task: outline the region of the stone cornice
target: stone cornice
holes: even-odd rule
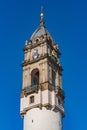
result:
[[[60,76],[61,74],[62,76],[62,73],[63,69],[61,65],[57,64],[57,62],[52,58],[54,57],[50,56],[46,53],[46,54],[40,56],[39,58],[31,60],[30,62],[30,60],[26,60],[22,63],[22,67],[26,66],[30,64],[30,65],[44,59],[47,58],[48,62],[52,63],[54,65],[58,68]]]
[[[25,50],[25,52],[34,48],[45,44],[45,43],[50,46],[52,50],[55,50],[56,54],[57,52],[58,58],[61,54],[59,50],[60,49],[55,49],[53,45],[50,40],[45,39],[44,41],[40,41],[30,45],[27,45],[23,50],[24,52]]]
[[[65,95],[63,90],[59,87],[58,86],[54,86],[50,83],[48,82],[50,81],[48,81],[41,83],[41,84],[34,87],[30,86],[26,87],[23,89],[22,88],[21,97],[22,98],[25,96],[26,97],[31,94],[34,93],[38,93],[39,89],[41,89],[41,91],[49,90],[50,91],[55,91],[56,96],[60,96],[62,99],[63,101],[65,99]]]
[[[33,44],[29,45],[26,46],[23,50],[23,51],[27,51],[28,49],[32,49],[43,44],[44,44],[44,42],[48,41],[46,40],[39,42],[37,44],[37,42]]]
[[[47,58],[48,55],[46,53],[44,56],[40,56],[39,58],[31,60],[32,61],[28,60],[27,60],[22,63],[22,67],[26,66],[26,65],[35,63],[46,58]]]
[[[51,110],[54,111],[59,110],[61,113],[63,118],[64,116],[64,108],[62,106],[58,105],[59,106],[49,104],[49,103],[45,104],[39,104],[28,107],[22,110],[20,113],[23,118],[24,114],[26,114],[26,112],[34,108],[38,108],[42,109],[42,107],[46,107],[47,110]]]

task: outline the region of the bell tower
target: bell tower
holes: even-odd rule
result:
[[[29,40],[25,42],[24,53],[24,60],[22,64],[23,72],[23,82],[21,94],[21,98],[20,113],[23,118],[23,130],[62,130],[62,121],[61,121],[64,115],[64,109],[63,105],[64,99],[64,93],[62,89],[62,67],[60,64],[60,52],[58,46],[59,45],[55,43],[52,37],[45,27],[44,24],[44,15],[42,12],[40,16],[41,17],[40,24],[39,26],[32,35],[30,39],[31,40]]]

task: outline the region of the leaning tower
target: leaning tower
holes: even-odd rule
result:
[[[64,93],[62,89],[62,67],[60,64],[60,52],[58,46],[55,42],[50,34],[47,30],[44,25],[44,15],[42,12],[40,16],[41,17],[40,24],[39,26],[32,35],[30,39],[31,40],[29,40],[25,42],[24,53],[24,60],[22,64],[23,72],[23,81],[20,102],[20,113],[23,118],[23,130],[62,130],[62,119],[64,116],[64,109],[63,105],[64,99]]]

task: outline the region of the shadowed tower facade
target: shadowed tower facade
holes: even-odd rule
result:
[[[20,105],[20,113],[23,118],[23,130],[62,130],[62,119],[64,115],[64,109],[63,105],[64,99],[64,93],[62,89],[62,67],[60,64],[60,54],[58,46],[54,41],[52,37],[45,27],[44,24],[44,15],[42,12],[40,16],[41,17],[40,24],[39,26],[32,35],[30,39],[31,40],[29,40],[25,42],[24,53],[24,60],[22,64],[23,72],[23,82],[21,94]]]

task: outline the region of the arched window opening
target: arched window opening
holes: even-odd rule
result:
[[[54,71],[52,69],[52,84],[55,88],[55,83],[56,75]]]
[[[59,95],[58,100],[59,105],[63,106],[63,102],[60,96]]]
[[[34,87],[38,85],[39,85],[39,70],[38,69],[34,69],[31,73],[31,86]]]

